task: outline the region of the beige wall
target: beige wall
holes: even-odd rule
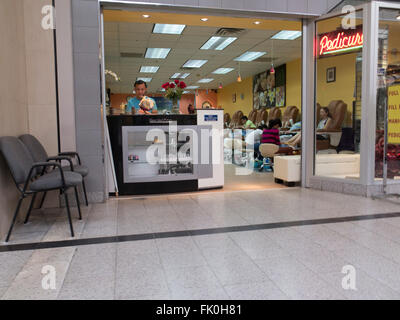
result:
[[[56,110],[54,82],[54,64],[52,31],[44,31],[41,27],[42,16],[41,11],[42,6],[51,2],[50,0],[0,0],[0,7],[0,58],[0,69],[2,73],[0,80],[0,136],[17,136],[29,132],[37,136],[42,141],[49,153],[53,154],[57,152],[57,133]],[[8,168],[2,156],[0,157],[0,239],[3,240],[8,227],[18,199],[18,194]],[[21,216],[27,206],[29,201],[25,199],[25,204],[21,211]]]
[[[0,136],[11,135],[15,136],[24,133],[28,132],[28,117],[26,87],[25,49],[24,42],[25,39],[23,18],[20,13],[23,12],[23,1],[19,0],[1,0],[0,5],[0,41],[0,69],[2,73],[0,80]],[[0,236],[4,236],[8,227],[17,199],[17,192],[3,157],[0,157]]]

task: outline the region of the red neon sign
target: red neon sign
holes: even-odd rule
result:
[[[363,47],[363,34],[361,30],[357,29],[356,30],[342,31],[338,31],[331,33],[320,35],[319,48],[319,56],[324,55],[343,52],[357,49]]]

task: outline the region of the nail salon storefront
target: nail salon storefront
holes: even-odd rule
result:
[[[291,12],[274,12],[263,7],[249,11],[219,8],[209,9],[192,6],[147,3],[131,1],[72,1],[72,23],[75,118],[90,109],[94,112],[102,112],[101,117],[91,117],[85,122],[75,121],[76,147],[81,152],[92,173],[88,189],[91,201],[103,201],[108,198],[109,188],[112,178],[109,174],[109,161],[106,150],[105,110],[99,108],[105,101],[104,75],[99,77],[99,70],[104,71],[104,27],[103,10],[131,10],[149,13],[160,12],[174,12],[204,15],[233,16],[251,18],[275,18],[302,21],[301,90],[300,102],[302,127],[301,132],[301,160],[299,166],[301,186],[329,191],[370,196],[379,194],[400,192],[400,148],[400,19],[400,3],[369,1],[355,8],[355,12],[342,13],[341,6],[327,15],[327,3],[319,13]],[[322,133],[317,128],[320,108],[328,106],[334,121],[338,121],[338,129]],[[345,143],[344,134],[348,135],[347,143],[353,146],[338,152],[331,152],[323,146],[328,137],[330,147]],[[309,7],[324,1],[306,1]],[[210,5],[215,1],[199,1]]]

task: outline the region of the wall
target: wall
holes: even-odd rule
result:
[[[56,99],[55,88],[54,48],[53,30],[44,30],[41,25],[43,16],[41,10],[43,6],[51,4],[51,0],[37,0],[33,1],[23,1],[23,9],[25,41],[27,86],[27,98],[29,118],[29,132],[37,137],[45,147],[47,151],[50,155],[55,155],[58,151],[57,124]]]
[[[198,90],[196,96],[196,100],[195,107],[200,109],[201,108],[202,108],[203,103],[207,101],[210,103],[212,108],[218,108],[219,104],[220,105],[218,101],[218,96],[216,92],[212,90],[202,90]]]
[[[75,116],[76,126],[75,130],[76,138],[76,148],[80,155],[83,163],[89,167],[89,174],[85,179],[88,192],[89,201],[94,202],[102,202],[108,197],[108,191],[106,194],[106,181],[103,146],[104,146],[104,135],[102,127],[101,102],[101,85],[99,73],[100,68],[99,51],[99,9],[97,0],[74,0],[72,3],[72,28],[74,75],[74,96]]]
[[[58,150],[56,108],[53,34],[53,30],[45,30],[41,28],[42,15],[41,10],[44,5],[49,5],[51,0],[28,1],[24,0],[1,0],[0,5],[0,33],[1,48],[0,53],[0,68],[4,76],[0,80],[0,136],[18,136],[26,133],[30,133],[38,137],[50,155],[56,154]],[[19,195],[2,156],[0,156],[0,238],[4,236],[9,226]],[[55,206],[59,205],[56,193],[53,197],[49,196],[46,201],[45,206]],[[25,200],[21,213],[25,210],[29,201]]]
[[[352,103],[354,100],[355,76],[356,60],[357,53],[352,53],[319,59],[317,63],[317,101],[322,106],[326,106],[333,100],[343,100],[347,105],[348,114],[345,120],[345,125],[351,125]],[[336,67],[336,82],[326,83],[326,69],[331,67]]]
[[[298,59],[291,61],[286,64],[286,106],[296,106],[301,112],[301,76],[302,72],[301,65],[301,59]],[[285,108],[282,108],[282,115],[283,113]]]
[[[27,100],[26,71],[25,67],[26,61],[24,39],[25,41],[24,25],[23,16],[19,13],[23,12],[23,0],[2,0],[0,3],[0,30],[7,30],[0,33],[0,43],[2,44],[0,52],[0,65],[3,75],[0,79],[0,136],[4,136],[8,135],[15,136],[28,132],[28,115]],[[6,233],[10,223],[12,214],[16,206],[18,194],[3,156],[0,156],[0,235],[2,240]]]
[[[242,83],[234,82],[228,85],[223,88],[218,90],[218,106],[221,106],[224,110],[224,112],[230,113],[231,117],[235,111],[240,110],[246,115],[253,109],[253,77],[247,77],[249,78],[242,79]],[[233,94],[236,94],[236,102],[234,103],[232,99]],[[244,100],[241,99],[241,94],[245,95],[244,96]]]
[[[133,2],[139,2],[142,4],[149,4],[154,3],[164,5],[188,6],[198,8],[214,8],[230,10],[266,11],[280,13],[292,13],[310,15],[319,15],[327,12],[341,2],[340,0],[142,0],[138,1],[130,1]]]

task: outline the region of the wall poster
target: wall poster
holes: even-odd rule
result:
[[[282,107],[286,105],[286,65],[283,65],[275,68],[275,74],[271,74],[269,70],[256,75],[253,78],[253,108],[257,110],[263,108]]]

